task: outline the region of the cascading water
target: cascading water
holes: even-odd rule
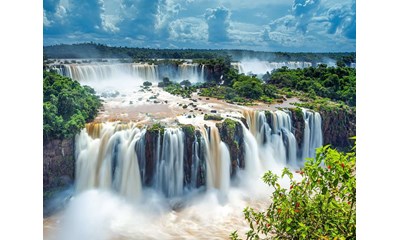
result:
[[[272,70],[280,68],[284,66],[288,67],[289,69],[293,69],[311,67],[313,63],[309,62],[300,62],[296,61],[282,62],[271,62],[267,61],[251,60],[242,60],[242,61],[235,63],[232,64],[233,67],[237,69],[239,73],[250,74],[248,73],[259,75],[261,76],[267,72],[271,72]]]
[[[91,81],[103,81],[115,79],[131,79],[154,82],[158,81],[164,77],[168,77],[172,80],[180,81],[185,80],[189,80],[192,82],[202,82],[205,78],[205,65],[194,63],[182,63],[178,65],[172,65],[164,64],[160,66],[146,63],[93,63],[89,64],[62,64],[49,66],[49,69],[55,70],[58,74],[69,77],[73,79],[84,83]]]
[[[76,191],[79,192],[94,188],[111,189],[118,192],[122,195],[131,200],[136,200],[140,195],[142,187],[138,162],[135,148],[141,138],[143,138],[145,131],[134,127],[124,126],[125,130],[120,128],[117,132],[119,126],[110,123],[102,124],[92,123],[82,130],[80,134],[76,136]]]
[[[259,179],[266,170],[278,171],[289,164],[296,169],[302,162],[298,160],[322,143],[321,120],[319,114],[308,110],[303,110],[305,124],[304,135],[304,142],[297,157],[296,139],[294,138],[290,112],[279,111],[248,111],[244,112],[248,127],[241,121],[231,118],[241,124],[243,132],[243,145],[244,169],[237,171],[237,181],[231,181],[231,167],[234,162],[230,155],[230,146],[223,142],[216,126],[198,126],[191,138],[181,128],[166,128],[158,132],[136,128],[133,124],[97,123],[88,124],[76,138],[75,144],[76,154],[76,196],[68,222],[74,223],[84,217],[90,222],[97,221],[106,230],[102,234],[120,232],[128,238],[139,239],[151,236],[158,239],[192,239],[202,235],[206,226],[209,233],[208,238],[215,236],[228,236],[226,229],[233,225],[238,226],[243,222],[242,213],[235,213],[249,204],[248,197],[262,199],[259,203],[264,204],[265,186]],[[74,225],[62,239],[82,238],[82,234],[75,235],[79,226]],[[288,182],[280,182],[281,186],[288,187]],[[150,227],[159,231],[143,231]],[[78,230],[86,234],[94,234],[90,231]],[[204,185],[207,191],[196,189]],[[122,199],[108,192],[118,193]],[[134,203],[127,206],[126,202]],[[245,224],[242,229],[248,229]],[[91,207],[94,202],[96,206]]]
[[[162,147],[160,143],[161,136],[159,134],[157,143],[156,171],[154,177],[154,188],[162,192],[168,197],[178,196],[183,193],[183,182],[184,172],[183,168],[184,148],[184,134],[181,129],[176,129],[166,128],[163,136]]]
[[[206,129],[202,127],[202,134],[205,141],[206,154],[207,170],[207,188],[215,188],[225,192],[228,190],[230,183],[230,156],[229,151],[225,143],[221,141],[219,133],[217,128],[213,126]]]
[[[178,66],[178,74],[177,78],[178,78],[181,80],[188,80],[192,82],[200,82],[204,81],[204,65],[200,65],[196,63],[183,63],[179,65]]]
[[[297,157],[297,145],[295,137],[293,133],[290,113],[279,110],[272,112],[267,112],[245,111],[244,114],[252,134],[256,138],[259,151],[259,155],[262,160],[264,167],[275,162],[284,165],[288,164],[296,168],[300,161],[302,160]],[[305,148],[309,149],[306,145]]]
[[[314,112],[307,109],[302,109],[304,120],[305,121],[304,138],[302,146],[303,146],[302,153],[302,159],[309,158],[314,158],[315,156],[315,149],[322,146],[323,142],[322,132],[321,123],[322,125],[322,120],[320,115],[318,112]]]
[[[73,79],[81,82],[96,81],[100,81],[109,80],[117,78],[126,77],[135,79],[146,80],[155,82],[159,79],[157,65],[150,64],[132,63],[114,63],[110,64],[64,64],[59,66],[54,69],[58,72],[65,76],[69,77]]]

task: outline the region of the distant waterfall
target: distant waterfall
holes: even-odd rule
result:
[[[178,75],[177,77],[182,80],[188,80],[192,82],[200,82],[204,81],[204,65],[200,65],[196,63],[183,63],[179,65],[178,66]]]
[[[322,122],[320,114],[318,112],[314,112],[306,109],[303,109],[303,116],[305,121],[304,138],[302,147],[303,147],[302,155],[302,159],[309,158],[314,158],[315,156],[315,149],[322,146],[323,145],[323,141],[321,124]]]
[[[114,124],[101,124],[93,123],[87,125],[87,128],[83,129],[80,134],[76,136],[76,156],[76,190],[79,192],[93,188],[97,188],[112,189],[131,200],[135,200],[140,196],[142,187],[137,157],[135,147],[144,135],[145,131],[137,128],[132,128],[125,126],[119,129],[120,131],[114,132],[119,128]]]
[[[178,65],[170,64],[163,64],[159,66],[154,64],[142,63],[94,63],[88,64],[84,63],[78,64],[68,64],[50,65],[49,68],[55,70],[58,74],[69,77],[80,82],[95,81],[101,81],[110,80],[118,78],[129,79],[129,78],[137,80],[155,82],[160,80],[164,77],[167,77],[174,81],[190,80],[193,83],[205,81],[205,65],[196,63],[187,63],[185,62]]]
[[[248,61],[244,61],[233,63],[232,62],[232,66],[237,69],[239,73],[250,74],[248,73],[255,74],[261,76],[267,72],[271,72],[272,70],[280,68],[284,66],[288,67],[289,69],[293,69],[311,67],[313,63],[309,62],[290,61],[286,62],[271,62],[267,61],[251,60],[246,60]]]
[[[111,80],[117,78],[127,78],[138,79],[144,81],[146,80],[154,82],[159,79],[157,65],[150,64],[134,63],[115,63],[109,64],[65,64],[58,66],[60,67],[55,68],[57,72],[65,76],[69,77],[73,79],[81,82],[94,81],[98,81]]]

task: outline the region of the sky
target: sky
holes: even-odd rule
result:
[[[270,51],[317,52],[333,52],[356,51],[356,5],[355,0],[254,0],[250,1],[238,0],[84,0],[43,0],[43,34],[44,45],[50,45],[62,43],[96,42],[114,46],[145,47],[154,48],[195,48],[218,49],[244,49]]]

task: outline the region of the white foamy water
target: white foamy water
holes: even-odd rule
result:
[[[315,148],[322,145],[321,118],[318,113],[307,110],[303,111],[305,125],[303,142],[299,150],[294,136],[290,114],[284,111],[270,111],[268,120],[265,111],[245,111],[240,107],[235,107],[212,100],[194,101],[173,96],[154,87],[147,91],[139,91],[143,78],[137,81],[119,76],[114,79],[92,79],[85,82],[101,92],[119,90],[119,96],[105,97],[106,114],[125,113],[128,119],[132,119],[132,114],[143,114],[137,119],[146,119],[145,123],[120,124],[116,122],[91,123],[76,136],[76,179],[74,196],[62,213],[45,220],[45,229],[54,229],[46,232],[45,239],[228,239],[231,232],[237,230],[243,235],[248,228],[242,212],[245,207],[249,205],[260,209],[266,209],[272,189],[262,182],[261,178],[264,172],[268,170],[278,173],[286,166],[295,169],[301,166],[303,158],[311,155]],[[205,110],[216,109],[221,116],[238,121],[237,117],[245,117],[249,129],[240,121],[243,135],[245,169],[238,169],[236,176],[232,176],[232,157],[227,144],[223,142],[214,121],[205,121],[199,111],[190,112],[192,119],[181,115],[183,111],[179,104],[195,103],[197,108]],[[155,115],[164,111],[169,113],[165,115],[158,115],[164,122],[168,122],[167,128],[152,139],[146,138],[148,122],[152,122]],[[194,142],[187,142],[183,131],[177,124],[176,119],[181,123],[193,123],[200,134],[194,136]],[[194,70],[193,63],[180,74],[205,74]],[[157,103],[147,101],[150,96],[156,96]],[[283,187],[288,187],[288,178],[281,181]],[[185,153],[192,149],[191,159]],[[150,140],[151,148],[146,148]],[[193,105],[187,108],[195,110]]]

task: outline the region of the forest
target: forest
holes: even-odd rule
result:
[[[221,57],[237,61],[244,58],[252,58],[269,61],[304,61],[313,63],[315,65],[319,62],[324,62],[329,59],[335,62],[340,61],[348,66],[356,61],[356,52],[333,53],[291,52],[269,52],[248,50],[230,49],[157,49],[120,46],[109,46],[92,42],[88,43],[66,44],[53,45],[49,46],[44,46],[44,59],[65,58],[126,58],[136,60],[145,60],[161,58],[162,59],[211,59]]]
[[[61,76],[55,73],[44,71],[43,74],[43,137],[44,141],[48,141],[52,139],[60,139],[73,137],[76,134],[84,127],[86,122],[93,120],[96,116],[101,105],[101,101],[92,88],[88,86],[81,86],[79,82],[66,77]]]

